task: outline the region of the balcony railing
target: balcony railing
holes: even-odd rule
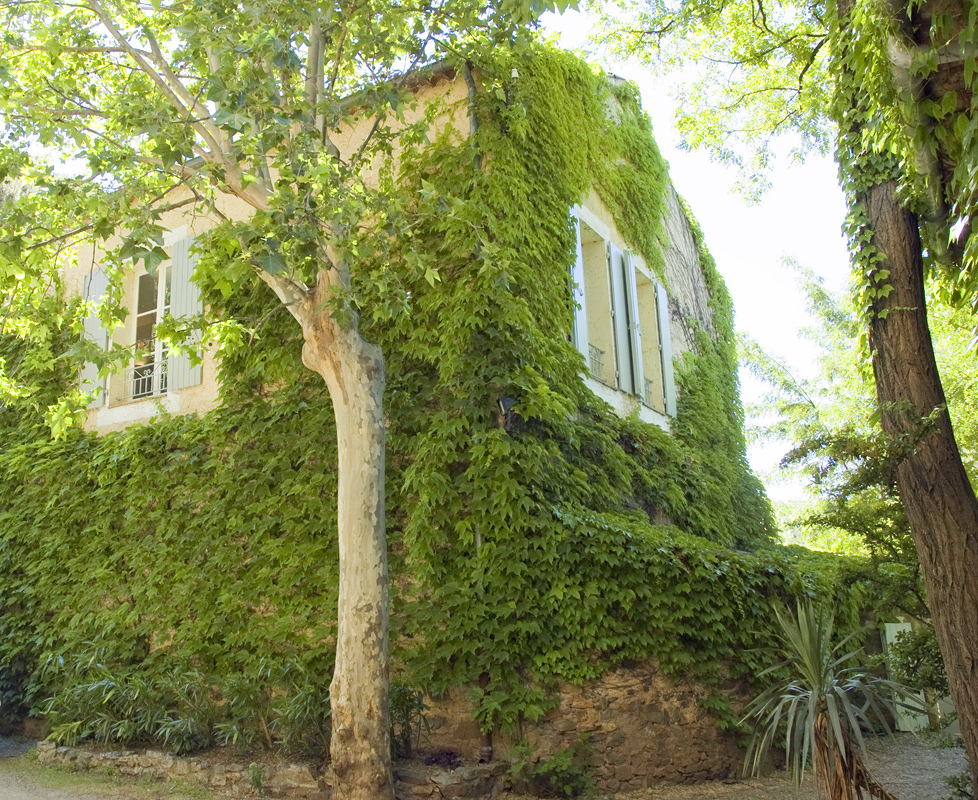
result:
[[[127,399],[136,399],[161,395],[167,392],[167,359],[163,358],[160,362],[132,366],[127,369],[124,376],[126,395]]]
[[[591,376],[599,381],[604,382],[603,372],[604,368],[603,359],[604,355],[604,351],[592,344],[589,344],[589,365]]]

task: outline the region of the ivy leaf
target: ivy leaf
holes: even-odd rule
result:
[[[260,269],[270,274],[277,274],[286,271],[287,267],[286,261],[280,253],[275,251],[269,251],[256,256],[255,260]]]

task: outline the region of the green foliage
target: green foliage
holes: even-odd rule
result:
[[[556,751],[549,757],[536,756],[536,747],[526,742],[521,742],[514,746],[508,755],[510,762],[508,774],[517,788],[526,790],[538,797],[560,797],[571,798],[590,794],[596,785],[590,770],[591,750],[585,738],[581,737],[569,746]]]
[[[946,800],[974,800],[975,796],[972,787],[972,773],[969,768],[956,775],[950,776],[945,776],[942,780],[953,790]]]
[[[698,699],[697,704],[715,717],[717,729],[723,731],[740,730],[740,719],[733,709],[729,697],[718,692],[713,692]]]
[[[410,759],[414,747],[420,744],[422,733],[431,729],[425,713],[430,708],[424,701],[424,694],[421,690],[397,680],[392,680],[389,687],[389,698],[391,729],[392,756]]]
[[[753,188],[765,185],[777,135],[791,131],[800,134],[796,145],[801,151],[813,148],[825,151],[831,147],[833,132],[824,113],[831,98],[831,83],[827,75],[829,22],[823,5],[807,1],[755,4],[748,2],[671,4],[652,1],[633,3],[620,0],[597,7],[603,18],[601,35],[620,55],[638,58],[656,71],[672,78],[682,69],[682,103],[678,104],[676,126],[687,146],[707,149],[718,159],[741,166]],[[716,69],[718,63],[731,65],[732,69]]]
[[[265,783],[267,779],[266,771],[262,765],[257,762],[251,762],[248,766],[248,776],[251,789],[259,794],[263,793]]]
[[[894,678],[899,682],[915,690],[930,693],[939,698],[948,696],[950,691],[942,657],[933,626],[929,625],[917,631],[903,631],[897,634],[894,640],[888,644],[887,653]]]
[[[915,433],[899,438],[882,434],[873,384],[858,341],[860,324],[849,297],[828,292],[809,270],[793,264],[814,321],[804,335],[817,349],[817,373],[802,379],[788,372],[776,356],[763,352],[754,342],[740,341],[743,363],[770,386],[767,394],[749,413],[766,419],[752,431],[754,436],[791,446],[782,461],[782,468],[807,480],[812,491],[810,499],[791,512],[785,526],[799,530],[799,543],[828,551],[871,557],[883,605],[923,620],[929,617],[917,555],[906,514],[896,488],[896,467],[930,430],[931,420],[924,420]],[[975,432],[973,358],[970,351],[972,314],[946,305],[932,284],[931,329],[950,412],[966,469],[973,473]]]
[[[891,696],[910,697],[909,692],[898,685],[863,671],[858,665],[861,648],[846,651],[859,631],[837,641],[833,636],[833,615],[818,611],[811,603],[798,601],[796,616],[774,610],[780,627],[778,649],[784,660],[761,674],[784,674],[787,680],[777,682],[753,699],[747,708],[744,721],[753,727],[744,767],[756,776],[772,749],[782,745],[794,782],[801,784],[807,764],[812,763],[818,794],[824,792],[832,800],[857,795],[860,782],[865,780],[864,769],[859,766],[853,743],[864,756],[865,750],[861,728],[874,729],[883,725],[890,714]],[[841,790],[841,783],[849,787],[848,792]]]
[[[615,415],[583,388],[583,360],[567,339],[573,312],[568,276],[575,245],[568,210],[594,184],[652,265],[659,264],[660,209],[667,176],[633,94],[564,53],[527,48],[480,55],[475,63],[477,132],[471,141],[446,131],[406,148],[391,195],[410,224],[369,252],[353,275],[349,301],[365,335],[387,352],[388,512],[395,654],[408,685],[432,694],[490,679],[475,692],[477,721],[487,730],[544,714],[556,680],[584,681],[627,659],[656,658],[668,674],[715,682],[722,676],[751,677],[770,664],[754,647],[772,627],[770,605],[812,596],[838,607],[847,627],[856,625],[865,596],[861,563],[772,545],[771,511],[744,460],[729,297],[705,251],[702,257],[711,300],[712,330],[696,330],[697,350],[677,365],[683,389],[673,433]],[[0,410],[10,432],[0,457],[0,594],[10,635],[0,642],[0,663],[29,676],[24,692],[37,710],[49,703],[65,732],[98,736],[117,725],[137,736],[183,738],[324,748],[336,600],[336,448],[332,409],[323,386],[303,379],[299,335],[268,293],[247,287],[216,264],[243,262],[237,231],[221,228],[205,243],[198,274],[211,316],[229,320],[221,364],[222,405],[202,418],[159,416],[153,423],[98,437],[75,429],[53,442],[28,415]],[[62,652],[87,653],[122,686],[151,686],[153,712],[137,726],[120,708],[98,728],[93,675],[31,668]],[[196,717],[171,700],[168,674],[184,675],[217,706]],[[401,737],[424,721],[414,689],[392,699]],[[505,420],[496,415],[501,395],[517,401]],[[608,103],[618,103],[617,122],[607,116]]]
[[[90,739],[105,743],[159,742],[177,753],[189,752],[211,743],[217,710],[208,688],[193,670],[165,669],[149,674],[137,664],[109,664],[103,651],[90,654],[81,653],[66,659],[50,657],[42,668],[45,679],[58,685],[59,690],[40,710],[51,725],[51,737],[56,741],[72,745],[81,740]]]
[[[70,657],[48,656],[38,678],[54,692],[37,710],[47,718],[54,741],[73,744],[80,740],[161,745],[181,754],[214,744],[280,746],[289,752],[322,753],[329,745],[329,696],[321,682],[324,676],[311,676],[307,670],[288,665],[275,674],[263,663],[253,675],[209,675],[193,665],[182,666],[157,654],[127,660],[112,658],[104,649],[74,652]]]

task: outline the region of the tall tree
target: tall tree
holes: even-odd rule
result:
[[[888,436],[915,442],[897,467],[897,484],[909,517],[973,773],[978,771],[978,502],[961,462],[933,353],[926,313],[924,280],[927,270],[938,276],[949,299],[974,308],[978,303],[976,259],[978,236],[971,226],[978,202],[978,105],[973,90],[975,79],[976,5],[961,0],[797,2],[736,1],[720,4],[693,1],[675,5],[655,0],[631,9],[624,5],[609,25],[621,48],[653,58],[664,51],[674,59],[699,58],[702,72],[680,124],[691,144],[711,145],[720,156],[736,162],[753,150],[755,168],[765,166],[772,136],[788,130],[800,132],[802,144],[826,149],[833,143],[851,208],[848,225],[854,263],[862,286],[861,300],[884,429]],[[735,131],[741,134],[739,150],[728,138]]]
[[[810,547],[868,555],[881,568],[887,596],[896,607],[918,619],[931,618],[920,579],[920,568],[909,524],[896,487],[896,467],[916,442],[912,436],[893,439],[882,432],[872,370],[859,343],[861,322],[847,293],[830,293],[810,271],[795,266],[813,323],[801,333],[817,352],[818,373],[801,378],[756,343],[742,336],[740,344],[742,363],[768,385],[768,392],[747,411],[757,419],[753,435],[786,448],[782,468],[809,482],[810,500],[792,504],[789,523],[803,532]],[[976,409],[972,401],[974,356],[971,346],[973,316],[969,309],[953,308],[934,295],[933,286],[928,294],[932,338],[948,401],[948,408],[969,478],[975,473]]]
[[[361,0],[357,2],[256,0],[246,3],[147,0],[17,1],[4,5],[0,57],[0,179],[17,176],[35,188],[1,215],[0,298],[12,287],[56,285],[56,274],[83,240],[105,249],[102,264],[113,283],[98,311],[104,323],[122,318],[120,281],[138,260],[151,272],[165,257],[160,216],[180,207],[222,220],[200,240],[198,273],[230,293],[254,278],[266,283],[302,327],[304,363],[324,379],[333,401],[339,448],[338,516],[340,571],[337,652],[332,686],[332,766],[337,797],[392,798],[387,702],[388,616],[384,481],[384,359],[380,349],[360,336],[352,277],[359,259],[384,252],[389,235],[408,231],[390,165],[399,137],[423,137],[429,121],[423,111],[410,111],[412,71],[449,51],[465,57],[467,42],[478,35],[491,46],[518,47],[549,0],[501,0],[489,5],[473,0]],[[86,356],[110,370],[109,360],[130,357],[123,347],[105,355],[88,348]],[[222,214],[221,195],[245,204],[245,219]]]

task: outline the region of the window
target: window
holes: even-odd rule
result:
[[[128,369],[120,376],[111,376],[108,386],[93,364],[85,364],[82,373],[82,389],[87,393],[96,393],[89,407],[97,408],[104,405],[161,396],[176,390],[201,383],[202,373],[200,364],[192,365],[187,355],[174,355],[155,335],[155,325],[167,314],[183,317],[199,314],[202,309],[199,290],[191,280],[197,257],[191,253],[192,238],[179,238],[169,246],[171,258],[151,274],[144,272],[134,276],[131,325],[125,330],[109,334],[95,315],[86,319],[84,324],[85,336],[103,348],[111,347],[113,340],[120,345],[135,346],[137,353]],[[107,290],[108,280],[104,272],[96,266],[86,278],[84,284],[84,298],[97,303]]]
[[[155,338],[155,328],[158,321],[170,310],[170,265],[162,264],[155,273],[145,273],[138,276],[136,283],[136,306],[134,318],[136,355],[125,377],[125,393],[128,398],[136,399],[167,393],[167,362],[168,350],[162,342]]]
[[[610,387],[639,398],[642,403],[661,413],[675,416],[675,389],[673,375],[668,300],[664,287],[647,276],[637,267],[631,254],[618,248],[600,228],[600,220],[585,220],[586,212],[575,208],[574,214],[578,232],[577,258],[573,270],[574,296],[577,308],[572,339],[587,360],[591,377]]]
[[[636,271],[639,323],[642,333],[642,361],[643,365],[641,395],[644,403],[655,410],[673,417],[676,413],[675,400],[676,396],[672,366],[672,349],[669,331],[669,312],[668,297],[663,286]]]

